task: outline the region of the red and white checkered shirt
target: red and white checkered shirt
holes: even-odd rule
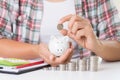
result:
[[[40,28],[43,12],[43,0],[0,0],[0,38],[6,38],[18,41],[23,42],[34,44],[39,44],[40,42]],[[94,31],[99,39],[106,40],[120,40],[120,19],[118,15],[118,13],[116,9],[113,5],[110,0],[75,0],[75,4],[76,14],[78,14],[78,15],[88,19],[90,21]],[[82,51],[87,53],[88,51],[84,49],[81,49]]]

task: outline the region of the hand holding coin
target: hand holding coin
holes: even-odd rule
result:
[[[62,35],[66,36],[68,31],[67,30],[62,27],[64,27],[63,24],[59,24],[58,23],[57,28],[62,34]]]

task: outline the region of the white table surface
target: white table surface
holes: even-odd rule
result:
[[[100,66],[99,65],[99,70],[97,72],[83,71],[85,72],[76,71],[78,72],[74,71],[44,71],[40,70],[34,71],[28,73],[20,74],[21,75],[6,74],[0,73],[0,80],[120,80],[120,62],[102,62]]]

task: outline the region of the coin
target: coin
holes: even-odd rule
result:
[[[71,59],[72,62],[75,62],[76,66],[76,71],[80,70],[79,69],[79,59]]]
[[[66,69],[66,65],[64,64],[60,64],[59,67],[60,67],[60,71],[65,71]]]
[[[91,56],[90,59],[90,71],[97,71],[98,69],[98,57],[96,56]]]
[[[63,28],[63,24],[58,24],[57,27],[58,30],[62,30]]]
[[[82,58],[84,59],[80,59],[79,62],[79,71],[86,71],[87,66],[86,61],[87,61],[86,58]]]
[[[56,71],[57,69],[57,67],[51,67],[52,72],[53,71]]]
[[[76,63],[74,62],[69,62],[68,65],[68,70],[71,71],[76,71]]]

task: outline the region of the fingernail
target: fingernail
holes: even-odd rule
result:
[[[59,21],[58,24],[61,24],[61,21]]]

